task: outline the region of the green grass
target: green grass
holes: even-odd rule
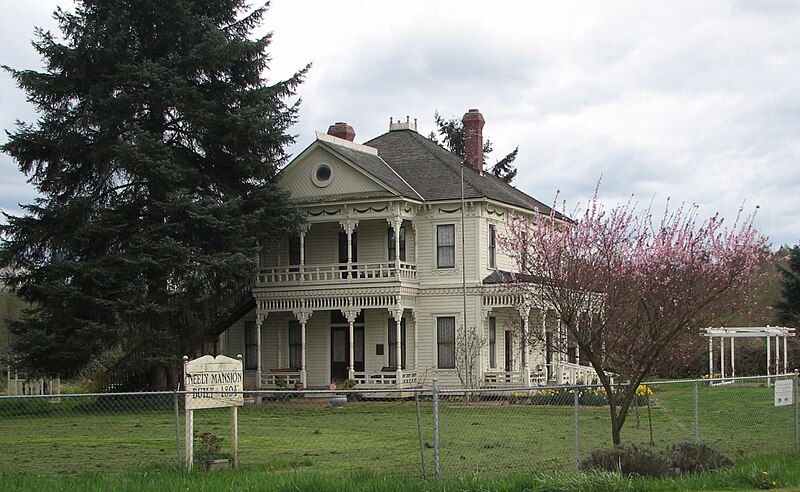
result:
[[[62,398],[58,403],[47,400],[0,400],[0,425],[3,443],[0,453],[0,471],[48,475],[74,475],[98,472],[105,476],[124,476],[131,472],[174,467],[177,458],[173,400],[170,396],[157,398]],[[244,470],[263,470],[283,474],[300,473],[333,477],[363,473],[380,475],[420,477],[422,473],[414,402],[349,402],[344,409],[331,408],[324,399],[296,399],[285,402],[243,407],[239,411],[240,459]],[[455,400],[442,402],[440,420],[441,466],[443,477],[497,477],[523,473],[550,473],[575,469],[573,407],[483,402],[468,404]],[[793,452],[793,409],[772,407],[772,388],[742,385],[718,388],[700,387],[701,439],[737,460]],[[654,445],[661,450],[672,443],[694,440],[693,385],[657,386],[651,411]],[[610,444],[607,407],[580,407],[580,456]],[[229,444],[230,420],[228,408],[195,412],[195,430],[212,432],[224,438],[223,446]],[[649,443],[650,429],[646,407],[630,414],[622,434],[623,443]],[[423,446],[429,474],[433,464],[432,404],[422,404]]]
[[[587,473],[515,474],[494,478],[468,476],[438,480],[424,480],[413,477],[384,476],[374,473],[358,473],[339,476],[302,472],[279,473],[246,467],[239,471],[229,470],[206,474],[177,472],[164,467],[155,467],[145,470],[113,476],[102,474],[86,474],[78,476],[36,476],[25,474],[0,472],[0,486],[8,492],[49,490],[70,491],[131,491],[135,490],[162,491],[182,490],[193,491],[257,490],[266,492],[295,491],[395,492],[404,491],[447,492],[488,491],[508,492],[517,491],[579,491],[583,492],[606,491],[664,491],[785,489],[800,487],[800,459],[796,456],[780,456],[743,462],[730,469],[696,475],[660,480],[621,476],[613,473]]]

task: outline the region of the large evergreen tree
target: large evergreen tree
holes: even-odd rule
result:
[[[441,137],[446,148],[451,152],[463,158],[466,154],[465,147],[465,134],[463,123],[459,120],[454,118],[448,119],[443,118],[438,112],[435,112],[435,123],[437,127],[437,131],[430,132],[429,138],[433,141],[438,143],[437,132]],[[496,164],[487,171],[507,183],[511,183],[517,174],[517,169],[512,165],[518,154],[519,146],[495,163]],[[491,141],[487,138],[483,144],[484,162],[493,149]]]
[[[204,330],[248,289],[260,244],[288,233],[298,219],[272,181],[285,158],[284,148],[294,140],[286,131],[296,119],[299,101],[291,101],[307,67],[288,79],[270,85],[266,79],[270,34],[256,39],[251,36],[269,6],[249,10],[245,0],[141,0],[126,2],[82,0],[73,12],[55,11],[63,41],[39,29],[34,44],[46,64],[44,72],[6,68],[39,111],[36,124],[19,123],[2,149],[13,157],[40,195],[19,217],[5,215],[6,225],[1,226],[0,266],[12,267],[7,284],[25,301],[35,307],[12,326],[14,349],[26,367],[43,374],[73,375],[101,354],[149,354],[132,358],[137,366],[172,360],[199,347]]]
[[[778,318],[780,323],[795,327],[800,325],[800,245],[797,245],[787,250],[779,252],[785,254],[787,260],[786,265],[780,263],[778,267],[782,277],[781,288],[782,299],[774,305],[778,311]]]

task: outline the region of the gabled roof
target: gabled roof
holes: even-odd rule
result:
[[[396,172],[379,156],[371,154],[343,146],[330,143],[319,139],[318,143],[323,147],[359,168],[387,186],[400,195],[409,198],[420,200],[425,199],[418,193]]]
[[[487,198],[530,210],[537,209],[542,213],[549,215],[551,208],[492,175],[488,173],[480,175],[469,166],[464,164],[462,158],[448,151],[436,143],[412,130],[393,130],[364,143],[364,145],[377,149],[380,157],[417,192],[427,201],[461,199],[461,169],[464,168],[464,197],[468,199],[475,198]]]

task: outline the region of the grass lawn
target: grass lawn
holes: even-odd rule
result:
[[[176,461],[176,430],[172,397],[127,399],[109,398],[76,399],[63,397],[60,402],[0,400],[0,426],[4,441],[0,456],[0,471],[48,475],[74,475],[94,472],[123,476],[138,471],[173,467]],[[240,458],[243,470],[307,474],[332,477],[357,474],[416,477],[422,476],[415,404],[411,402],[350,402],[343,408],[331,408],[324,399],[305,399],[243,407],[239,413]],[[521,399],[517,404],[484,401],[468,404],[455,400],[441,402],[440,419],[441,468],[443,477],[497,477],[523,473],[548,473],[574,470],[575,448],[574,414],[571,406],[533,406]],[[791,407],[773,407],[772,389],[749,385],[714,388],[700,386],[700,438],[735,459],[791,453],[794,445],[794,417]],[[622,442],[650,442],[650,421],[654,442],[659,449],[673,442],[694,441],[694,385],[657,386],[649,421],[646,407],[632,412],[623,429]],[[581,457],[593,450],[610,446],[608,408],[581,406],[579,416]],[[195,430],[217,434],[229,444],[230,420],[228,409],[195,411]],[[433,468],[432,404],[427,401],[421,405],[424,451],[429,474]]]
[[[292,471],[277,473],[260,469],[225,470],[211,473],[193,472],[176,472],[166,467],[155,467],[145,470],[112,476],[105,474],[86,474],[78,476],[40,476],[0,472],[0,486],[8,492],[49,490],[72,491],[171,491],[175,490],[198,491],[258,491],[271,492],[294,491],[397,492],[401,491],[450,492],[487,491],[508,492],[527,491],[531,492],[559,490],[564,492],[649,491],[747,490],[773,489],[796,490],[800,487],[800,458],[796,456],[779,456],[742,462],[731,468],[695,475],[659,480],[636,477],[626,477],[613,473],[592,473],[512,474],[500,477],[481,478],[470,475],[439,480],[424,480],[416,477],[388,476],[372,473],[337,475]]]

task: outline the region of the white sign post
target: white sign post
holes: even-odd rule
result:
[[[776,379],[774,386],[774,406],[786,406],[794,404],[794,396],[793,392],[794,384],[794,379]]]
[[[188,469],[192,469],[193,461],[193,445],[194,441],[193,430],[193,411],[200,409],[231,407],[231,444],[234,467],[238,466],[238,418],[237,407],[244,405],[243,388],[243,367],[241,354],[235,359],[224,356],[216,356],[206,355],[189,362],[187,355],[183,357],[184,365],[185,403],[186,421],[185,428],[186,464]]]

